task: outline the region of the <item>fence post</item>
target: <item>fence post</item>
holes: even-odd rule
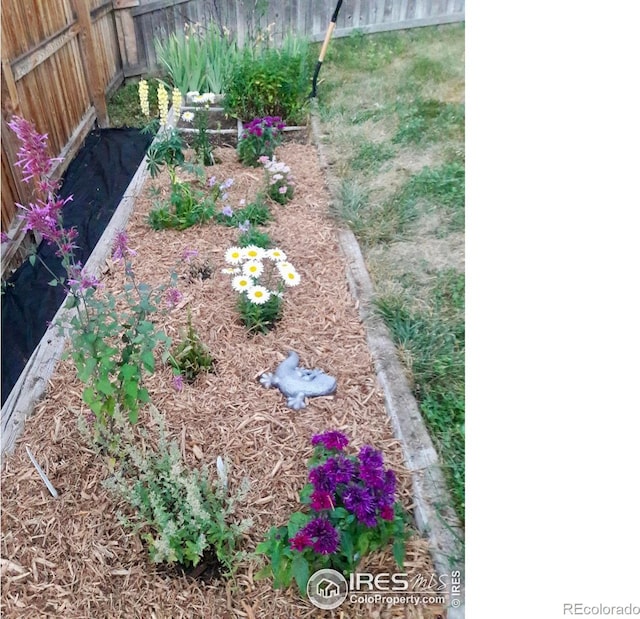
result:
[[[140,0],[113,0],[113,4],[118,42],[123,65],[123,73],[125,78],[132,73],[132,69],[139,64],[139,59],[135,29],[133,17],[130,9],[140,5]]]
[[[83,51],[83,64],[86,78],[92,103],[95,107],[97,120],[99,127],[108,127],[109,122],[106,104],[105,85],[101,83],[101,75],[105,72],[99,70],[99,65],[93,33],[91,17],[88,4],[85,0],[73,0],[73,4],[76,12],[78,21],[80,28],[80,41]]]

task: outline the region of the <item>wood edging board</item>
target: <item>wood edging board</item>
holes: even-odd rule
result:
[[[55,315],[49,327],[38,344],[1,409],[0,416],[0,463],[3,456],[12,452],[16,442],[23,431],[26,420],[32,413],[37,403],[44,395],[49,381],[64,350],[67,334],[61,331],[59,325],[66,324],[76,311],[64,308],[69,294]],[[133,211],[136,200],[142,189],[148,175],[145,158],[143,158],[112,217],[91,254],[84,268],[89,275],[99,276],[106,259],[110,253],[113,241],[117,232],[125,227]],[[173,125],[173,109],[169,114],[167,124]],[[158,140],[159,133],[154,140]]]

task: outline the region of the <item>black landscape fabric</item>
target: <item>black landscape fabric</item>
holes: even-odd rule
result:
[[[137,129],[104,129],[94,131],[89,134],[83,146],[67,170],[59,193],[61,197],[73,196],[73,200],[63,207],[63,221],[65,228],[75,226],[78,231],[75,254],[76,260],[85,264],[121,200],[127,187],[137,170],[152,140],[152,136],[143,134]],[[63,288],[48,285],[54,277],[37,259],[33,267],[27,259],[8,279],[1,305],[2,314],[1,363],[2,378],[1,393],[3,405],[8,396],[65,297]],[[56,275],[64,275],[60,257],[55,256],[56,248],[42,242],[36,253]]]

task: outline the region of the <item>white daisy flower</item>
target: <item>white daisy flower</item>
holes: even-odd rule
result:
[[[297,286],[300,282],[301,277],[297,271],[291,269],[280,273],[284,281],[285,285],[290,287]]]
[[[264,249],[254,245],[250,245],[242,249],[242,256],[244,259],[255,260],[260,260],[264,257],[265,251]]]
[[[276,263],[276,265],[280,274],[284,277],[284,273],[285,274],[290,271],[295,271],[295,269],[293,265],[289,262],[285,261],[281,261]]]
[[[249,277],[245,275],[238,275],[233,278],[231,284],[233,289],[238,292],[243,292],[250,289],[254,286],[254,281]]]
[[[249,289],[247,293],[248,298],[252,303],[261,305],[265,303],[270,299],[271,293],[264,286],[256,285]]]
[[[242,268],[243,274],[250,277],[257,278],[261,275],[264,269],[263,263],[258,260],[250,260],[245,262]]]
[[[183,113],[181,117],[183,121],[188,122],[192,122],[194,119],[194,113],[189,111],[187,111]]]
[[[265,254],[266,257],[276,262],[286,261],[286,255],[283,251],[278,248],[273,248],[266,251]]]
[[[228,248],[225,254],[225,261],[230,264],[235,265],[240,264],[244,257],[243,249],[235,246]]]
[[[242,272],[240,268],[224,268],[220,270],[223,274],[232,275],[236,275],[241,273]]]

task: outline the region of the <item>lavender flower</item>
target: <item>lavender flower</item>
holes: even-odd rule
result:
[[[287,193],[287,188],[286,186],[282,186],[278,188],[278,192],[283,195]]]
[[[222,214],[228,217],[232,217],[234,212],[231,206],[227,205],[225,205],[222,210]]]
[[[216,183],[216,176],[211,176],[208,181],[208,185],[209,187],[213,187]]]
[[[348,444],[349,440],[346,435],[338,431],[330,430],[320,434],[314,435],[311,440],[311,444],[315,446],[322,444],[326,449],[342,451]]]
[[[171,308],[175,307],[182,301],[183,297],[182,293],[176,288],[169,288],[166,293],[166,304]]]
[[[128,246],[129,239],[127,233],[123,230],[121,230],[116,233],[114,243],[114,247],[113,251],[112,256],[114,260],[119,261],[127,255],[133,256],[137,255],[137,252]]]
[[[172,384],[173,388],[177,391],[182,391],[182,390],[184,386],[183,378],[181,374],[179,374],[174,376],[172,380]]]
[[[241,232],[247,232],[250,228],[250,223],[248,219],[238,225],[238,226]]]
[[[197,257],[199,253],[198,250],[192,249],[185,249],[182,254],[182,259],[187,262],[190,262],[192,258],[193,258]]]
[[[220,190],[223,191],[229,188],[233,185],[235,179],[231,178],[227,178],[220,186]]]

